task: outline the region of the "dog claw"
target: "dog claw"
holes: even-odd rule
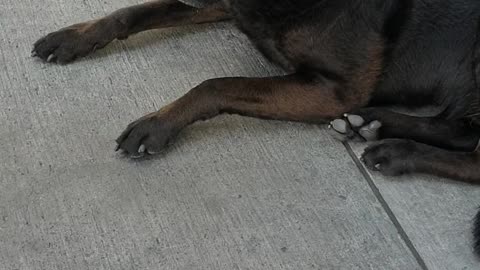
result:
[[[144,154],[142,153],[134,153],[136,154],[132,154],[130,157],[133,159],[139,159],[144,157]]]
[[[36,51],[32,51],[31,53],[31,57],[35,57],[38,56],[37,52]]]
[[[152,150],[147,150],[147,152],[148,154],[154,156],[152,155],[157,155],[161,153],[161,150],[160,152],[150,151]]]
[[[376,170],[380,171],[381,167],[381,164],[377,164],[374,166]]]
[[[52,62],[54,60],[55,56],[56,55],[50,54],[47,59],[47,62]]]
[[[141,154],[145,153],[146,149],[145,145],[142,144],[139,148],[138,151],[138,153],[142,153]]]
[[[376,130],[382,127],[382,126],[381,122],[377,121],[374,121],[369,124],[369,128],[372,130]]]

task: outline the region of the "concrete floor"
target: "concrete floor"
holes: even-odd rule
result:
[[[32,44],[43,35],[66,25],[103,15],[118,8],[140,2],[136,0],[101,1],[97,0],[2,0],[0,4],[0,124],[0,269],[384,269],[480,269],[480,262],[473,256],[470,241],[471,221],[480,201],[480,189],[451,181],[426,177],[387,178],[367,172],[356,157],[365,145],[343,145],[330,138],[323,127],[291,123],[271,122],[226,115],[188,128],[165,155],[142,162],[131,161],[114,153],[114,139],[129,122],[172,101],[205,79],[222,76],[262,76],[280,73],[254,50],[248,40],[229,23],[146,32],[121,42],[115,42],[92,56],[67,66],[50,65],[29,57]]]

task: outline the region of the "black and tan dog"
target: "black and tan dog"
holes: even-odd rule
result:
[[[186,126],[196,121],[213,118],[223,112],[261,118],[320,123],[332,121],[330,127],[335,136],[345,140],[357,138],[382,141],[366,149],[363,159],[367,167],[387,175],[399,175],[409,173],[426,173],[480,184],[480,154],[478,150],[480,135],[480,89],[478,83],[480,76],[480,0],[226,0],[222,1],[208,0],[203,8],[196,8],[174,0],[160,0],[119,10],[104,18],[70,26],[48,35],[35,44],[33,54],[49,62],[66,63],[105,46],[114,39],[122,39],[144,30],[233,19],[241,30],[246,33],[262,53],[289,72],[286,76],[259,78],[219,78],[204,82],[173,103],[130,124],[117,141],[121,150],[134,157],[157,153]],[[408,116],[381,108],[390,105],[408,107],[434,106],[442,111],[433,117]],[[480,233],[477,221],[477,239]]]

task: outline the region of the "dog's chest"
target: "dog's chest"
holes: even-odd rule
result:
[[[296,1],[278,0],[226,0],[240,30],[245,33],[256,46],[268,59],[277,64],[290,71],[296,70],[298,63],[297,58],[291,54],[292,50],[286,47],[293,45],[285,43],[288,34],[293,29],[297,29],[309,27],[312,34],[317,33],[322,30],[322,24],[327,25],[329,20],[333,19],[339,11],[339,6],[345,5],[345,2],[352,0],[342,0],[340,4],[334,1],[328,0],[300,0]]]
[[[295,12],[290,1],[277,1],[267,0],[263,1],[249,0],[225,0],[229,8],[235,19],[238,28],[247,35],[260,52],[273,62],[288,70],[292,70],[293,67],[281,48],[281,40],[286,28],[288,27],[288,18],[292,16],[292,12]]]

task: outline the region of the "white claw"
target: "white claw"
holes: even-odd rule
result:
[[[147,153],[150,155],[157,155],[161,153],[161,151],[159,152],[154,151],[150,150],[147,150]]]
[[[376,130],[382,127],[382,123],[379,121],[376,120],[374,121],[369,124],[369,128],[373,130]]]
[[[381,169],[381,164],[376,164],[375,167],[378,171],[379,170]]]
[[[144,157],[144,156],[139,154],[137,155],[132,155],[131,158],[134,159],[140,159]]]
[[[139,148],[138,151],[140,153],[145,153],[146,149],[145,145],[142,144]]]
[[[53,60],[55,56],[53,54],[49,55],[49,57],[47,58],[47,62],[52,62],[52,60]]]
[[[31,56],[32,57],[36,57],[38,55],[36,51],[32,51]]]

